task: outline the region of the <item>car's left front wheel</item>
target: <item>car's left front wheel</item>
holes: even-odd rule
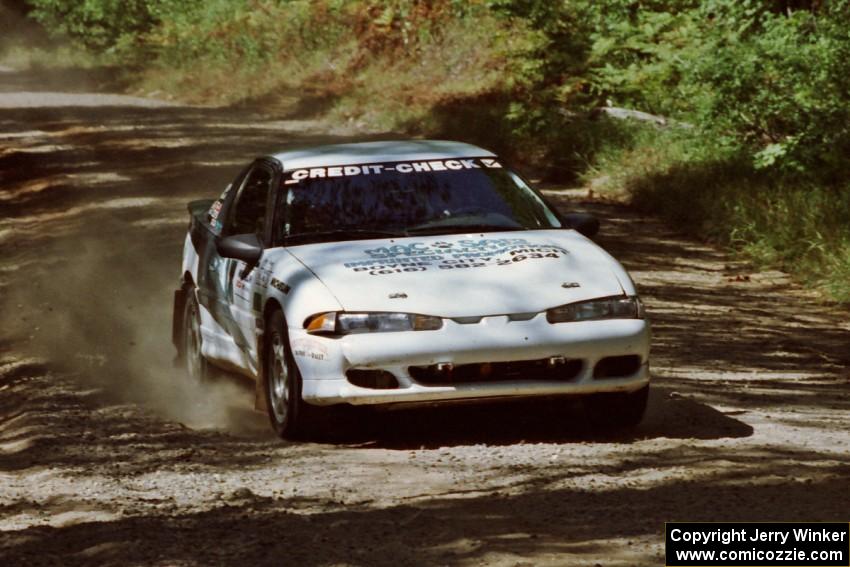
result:
[[[270,317],[268,328],[268,338],[266,344],[266,356],[264,386],[265,401],[272,427],[281,438],[294,439],[307,434],[319,410],[303,402],[301,391],[301,377],[292,355],[282,313],[278,311]]]

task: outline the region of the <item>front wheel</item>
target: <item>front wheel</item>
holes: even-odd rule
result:
[[[598,429],[607,430],[621,430],[634,428],[642,421],[648,402],[649,384],[633,392],[620,392],[593,394],[584,399],[584,406],[591,424]]]
[[[283,315],[280,311],[273,313],[268,325],[268,339],[266,343],[265,383],[263,389],[270,422],[275,432],[281,437],[287,439],[294,439],[302,436],[306,433],[317,409],[303,402],[301,391],[301,377],[292,355],[285,329]]]

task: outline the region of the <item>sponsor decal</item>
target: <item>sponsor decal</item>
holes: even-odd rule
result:
[[[275,278],[271,278],[269,285],[272,287],[285,294],[288,294],[291,289],[291,287],[285,283]]]
[[[420,272],[437,269],[442,270],[476,268],[490,266],[503,266],[531,260],[558,259],[569,253],[566,249],[553,245],[535,245],[522,238],[484,238],[480,239],[462,239],[451,242],[441,241],[430,243],[418,242],[380,247],[366,250],[365,254],[369,258],[344,262],[345,267],[355,272],[382,275],[409,272]]]
[[[215,234],[220,234],[224,225],[222,223],[219,219],[223,206],[223,204],[232,186],[228,185],[220,197],[215,201],[213,203],[208,211],[209,224]]]
[[[271,273],[266,269],[262,267],[254,269],[257,274],[255,284],[256,286],[264,289],[268,287],[271,276]]]
[[[502,167],[498,160],[491,158],[475,158],[473,159],[445,159],[404,162],[397,162],[382,164],[354,165],[307,168],[293,170],[284,173],[284,184],[297,184],[305,180],[313,179],[358,176],[363,175],[378,175],[389,172],[405,174],[425,172],[440,172],[476,169],[501,169]]]
[[[221,212],[222,206],[222,200],[218,200],[213,203],[208,212],[209,222],[210,225],[217,234],[221,231],[222,224],[220,220],[218,220]]]
[[[533,246],[524,238],[483,238],[481,239],[463,239],[453,242],[444,242],[428,243],[416,242],[409,244],[399,244],[370,249],[365,252],[370,258],[381,259],[395,259],[395,258],[450,254],[453,258],[464,257],[472,257],[501,254],[513,250]]]
[[[292,342],[293,355],[314,360],[321,361],[327,360],[328,356],[327,346],[313,339],[302,338]]]

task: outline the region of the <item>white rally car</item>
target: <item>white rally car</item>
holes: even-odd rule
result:
[[[191,224],[185,241],[180,288],[175,294],[173,340],[193,380],[206,380],[212,365],[256,379],[256,407],[266,410],[276,433],[287,438],[304,432],[323,406],[339,404],[390,404],[537,396],[582,395],[592,421],[604,426],[629,427],[641,421],[648,395],[650,330],[634,285],[622,266],[589,238],[598,230],[598,221],[586,214],[559,214],[536,190],[489,151],[467,144],[440,141],[408,141],[332,145],[285,152],[255,160],[238,175],[217,200],[190,202]]]

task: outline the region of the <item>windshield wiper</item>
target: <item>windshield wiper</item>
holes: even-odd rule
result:
[[[483,232],[527,230],[521,224],[514,219],[500,213],[489,211],[477,211],[464,214],[460,210],[458,214],[430,220],[407,228],[409,234],[448,234],[462,232]]]
[[[343,228],[343,229],[303,233],[285,236],[284,239],[286,244],[302,243],[316,241],[351,240],[378,238],[385,238],[402,237],[407,236],[406,232],[370,229]]]
[[[512,231],[517,231],[528,230],[520,225],[514,225],[483,223],[441,224],[428,224],[408,229],[408,234],[446,234],[462,232],[489,232]]]

